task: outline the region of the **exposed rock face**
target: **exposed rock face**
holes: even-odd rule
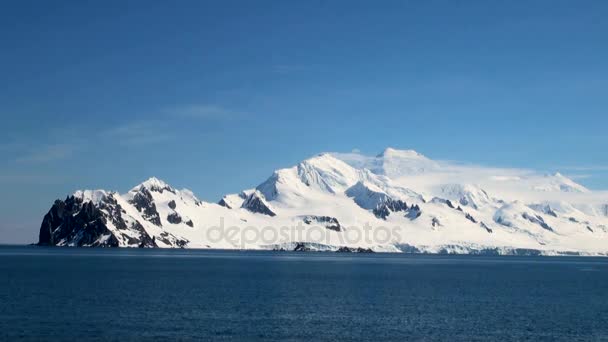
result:
[[[177,206],[175,200],[172,200],[168,202],[168,207],[174,210],[175,210]]]
[[[465,218],[474,223],[477,223],[476,219],[471,215],[472,214],[467,213],[465,214]]]
[[[302,216],[302,219],[305,224],[309,225],[313,224],[317,224],[322,226],[330,230],[339,232],[343,230],[340,224],[337,219],[333,217],[325,216],[305,215],[307,216]]]
[[[232,207],[228,204],[224,198],[222,198],[222,200],[221,198],[219,202],[218,200],[218,205],[228,208],[228,209],[232,209]]]
[[[528,213],[523,213],[522,216],[525,220],[526,219],[531,222],[539,225],[544,229],[548,230],[549,231],[553,231],[553,229],[546,223],[542,217],[538,215],[534,216],[528,215]]]
[[[161,232],[159,237],[158,239],[167,245],[171,245],[179,248],[183,248],[187,246],[188,241],[184,239],[180,239],[167,232]]]
[[[41,225],[38,244],[50,246],[61,245],[99,247],[119,247],[119,239],[128,239],[131,243],[145,247],[155,247],[154,241],[145,231],[141,225],[135,224],[130,228],[138,234],[134,234],[117,237],[115,232],[108,228],[108,223],[120,230],[129,229],[122,217],[122,209],[111,195],[106,197],[96,205],[91,201],[84,202],[83,199],[72,196],[67,197],[64,201],[57,200],[45,216]]]
[[[131,237],[129,239],[130,243],[138,243],[138,248],[146,248],[157,247],[154,237],[150,237],[150,236],[139,222],[134,222],[131,228],[138,232],[139,232],[139,239]],[[126,233],[123,237],[127,237]]]
[[[456,209],[452,202],[450,200],[437,197],[436,197],[431,200],[431,203],[440,203],[444,204],[453,209]]]
[[[242,208],[246,209],[251,212],[266,215],[273,217],[277,215],[271,210],[264,197],[259,191],[255,191],[246,198],[242,205]]]
[[[151,191],[162,193],[165,191],[167,191],[173,194],[176,194],[176,190],[164,182],[154,177],[152,177],[142,184],[143,186]]]
[[[348,247],[344,246],[346,247],[341,247],[335,252],[344,253],[374,253],[374,251],[369,248],[360,248],[362,247],[352,248]]]
[[[224,197],[219,200],[217,204],[228,209],[237,209],[241,207],[244,201],[248,198],[251,193],[252,192],[240,192],[242,193],[225,195]],[[264,196],[265,197],[267,201],[268,199],[264,194]]]
[[[481,227],[485,229],[488,233],[492,233],[493,231],[492,229],[483,222],[480,222]]]
[[[160,216],[156,208],[152,195],[148,189],[142,186],[133,197],[133,198],[130,202],[142,213],[142,217],[148,221],[158,226],[161,226]]]
[[[163,214],[167,218],[164,224],[185,224],[193,228],[194,224],[189,218],[185,218],[177,212],[180,205],[192,207],[197,205],[198,200],[188,190],[178,191],[173,189],[160,180],[153,178],[132,189],[125,196],[116,193],[99,190],[78,191],[64,200],[57,200],[45,216],[41,225],[38,244],[54,246],[119,247],[138,247],[142,248],[159,247],[185,247],[190,242],[186,239],[175,235],[170,231],[165,231],[167,226],[163,227],[158,208],[155,202],[155,196],[163,195],[157,199],[163,201],[167,196],[175,198],[165,202],[159,202]]]
[[[407,210],[406,217],[410,219],[410,220],[414,220],[421,216],[422,214],[421,208],[417,205],[413,205]]]
[[[312,250],[307,244],[303,243],[297,243],[293,251],[312,251]]]
[[[182,218],[178,213],[174,212],[167,216],[167,221],[170,223],[174,224],[178,224],[182,222]]]
[[[377,217],[382,219],[386,219],[391,213],[396,212],[405,212],[409,209],[407,205],[404,201],[398,200],[394,200],[388,197],[373,210],[373,214]]]

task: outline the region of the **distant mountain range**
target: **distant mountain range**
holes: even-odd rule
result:
[[[305,160],[293,167],[275,171],[270,177],[255,188],[225,196],[216,203],[201,202],[190,190],[179,190],[156,178],[151,178],[124,194],[102,190],[77,191],[63,200],[56,200],[42,221],[38,245],[93,247],[135,247],[253,249],[439,253],[580,255],[608,255],[608,197],[603,193],[595,193],[561,174],[542,174],[526,170],[492,168],[432,160],[414,151],[388,148],[376,157],[355,153],[324,153]]]

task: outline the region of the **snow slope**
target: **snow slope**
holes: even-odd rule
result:
[[[375,157],[354,153],[324,153],[305,160],[293,167],[278,170],[255,188],[224,196],[218,203],[202,202],[188,189],[179,190],[156,178],[151,178],[124,194],[100,190],[77,191],[63,201],[57,200],[42,221],[39,245],[135,247],[327,250],[348,250],[400,252],[521,254],[562,254],[605,255],[608,251],[608,195],[591,191],[560,174],[545,175],[527,170],[490,168],[432,160],[414,151],[389,148]]]

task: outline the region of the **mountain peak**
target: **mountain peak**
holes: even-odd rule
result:
[[[412,149],[403,150],[397,149],[391,147],[387,147],[383,152],[376,156],[379,158],[388,157],[416,158],[425,158],[425,156]]]
[[[145,181],[141,184],[149,187],[168,187],[169,185],[165,182],[155,177],[150,177]]]
[[[330,192],[342,191],[355,183],[359,180],[359,172],[351,166],[343,161],[328,153],[323,153],[311,158],[307,159],[300,163],[295,168],[299,179],[306,185],[310,187],[315,187]]]
[[[84,202],[93,202],[94,204],[98,204],[104,200],[110,193],[104,190],[78,190],[72,195],[75,197],[80,199]]]
[[[389,147],[376,157],[373,164],[369,165],[369,169],[374,173],[396,178],[403,176],[425,173],[430,171],[439,169],[439,164],[414,150],[400,150]]]
[[[147,190],[153,191],[162,192],[165,190],[172,192],[176,191],[168,184],[162,180],[159,179],[155,177],[151,177],[139,185],[133,188],[133,190],[138,190],[142,188],[149,189]]]
[[[333,163],[338,162],[336,163],[341,163],[342,161],[337,158],[330,153],[320,153],[302,161],[301,163],[308,163],[312,164],[323,163],[329,163],[327,162]]]

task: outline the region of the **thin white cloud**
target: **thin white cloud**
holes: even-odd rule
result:
[[[572,171],[587,171],[591,172],[596,171],[608,171],[608,165],[588,165],[584,166],[564,166],[556,168],[556,169]]]
[[[585,179],[591,178],[594,176],[590,174],[566,174],[565,176],[569,178],[574,180]]]
[[[411,160],[417,165],[425,168],[425,172],[412,174],[401,178],[397,177],[392,179],[396,184],[409,188],[415,188],[430,192],[436,184],[470,184],[481,187],[491,196],[495,194],[501,194],[505,200],[518,200],[523,196],[530,201],[564,201],[572,203],[582,203],[591,205],[608,203],[608,191],[598,189],[591,191],[573,181],[573,179],[584,179],[588,174],[580,173],[568,174],[569,180],[560,179],[557,174],[528,169],[486,166],[446,160],[428,160],[424,158],[420,160]],[[373,169],[380,165],[377,157],[352,152],[350,153],[331,153],[336,157],[360,168]],[[559,190],[560,184],[569,185],[581,191],[566,192]]]
[[[185,118],[204,119],[228,119],[236,117],[243,113],[241,113],[225,107],[217,105],[203,104],[199,104],[195,105],[190,105],[178,106],[171,108],[165,109],[164,112],[168,114]]]
[[[16,141],[12,141],[14,142],[10,142],[0,143],[0,152],[5,152],[20,149],[24,148],[26,146],[24,143]]]
[[[304,71],[304,70],[308,69],[308,67],[301,65],[280,64],[277,64],[272,67],[273,72],[281,74],[287,74],[295,72]]]
[[[53,184],[57,184],[65,181],[66,180],[55,175],[30,173],[24,172],[11,171],[7,172],[0,172],[0,184],[46,184],[44,185]]]
[[[169,132],[167,131],[167,127],[162,122],[154,121],[136,121],[123,124],[101,132],[100,134],[102,138],[109,139],[121,144],[130,145],[141,145],[158,143],[170,140],[174,136]]]
[[[16,163],[41,163],[50,162],[58,160],[66,159],[72,156],[76,150],[76,146],[72,145],[64,144],[52,144],[54,145],[49,145],[32,148],[27,152],[21,156],[16,159]]]

